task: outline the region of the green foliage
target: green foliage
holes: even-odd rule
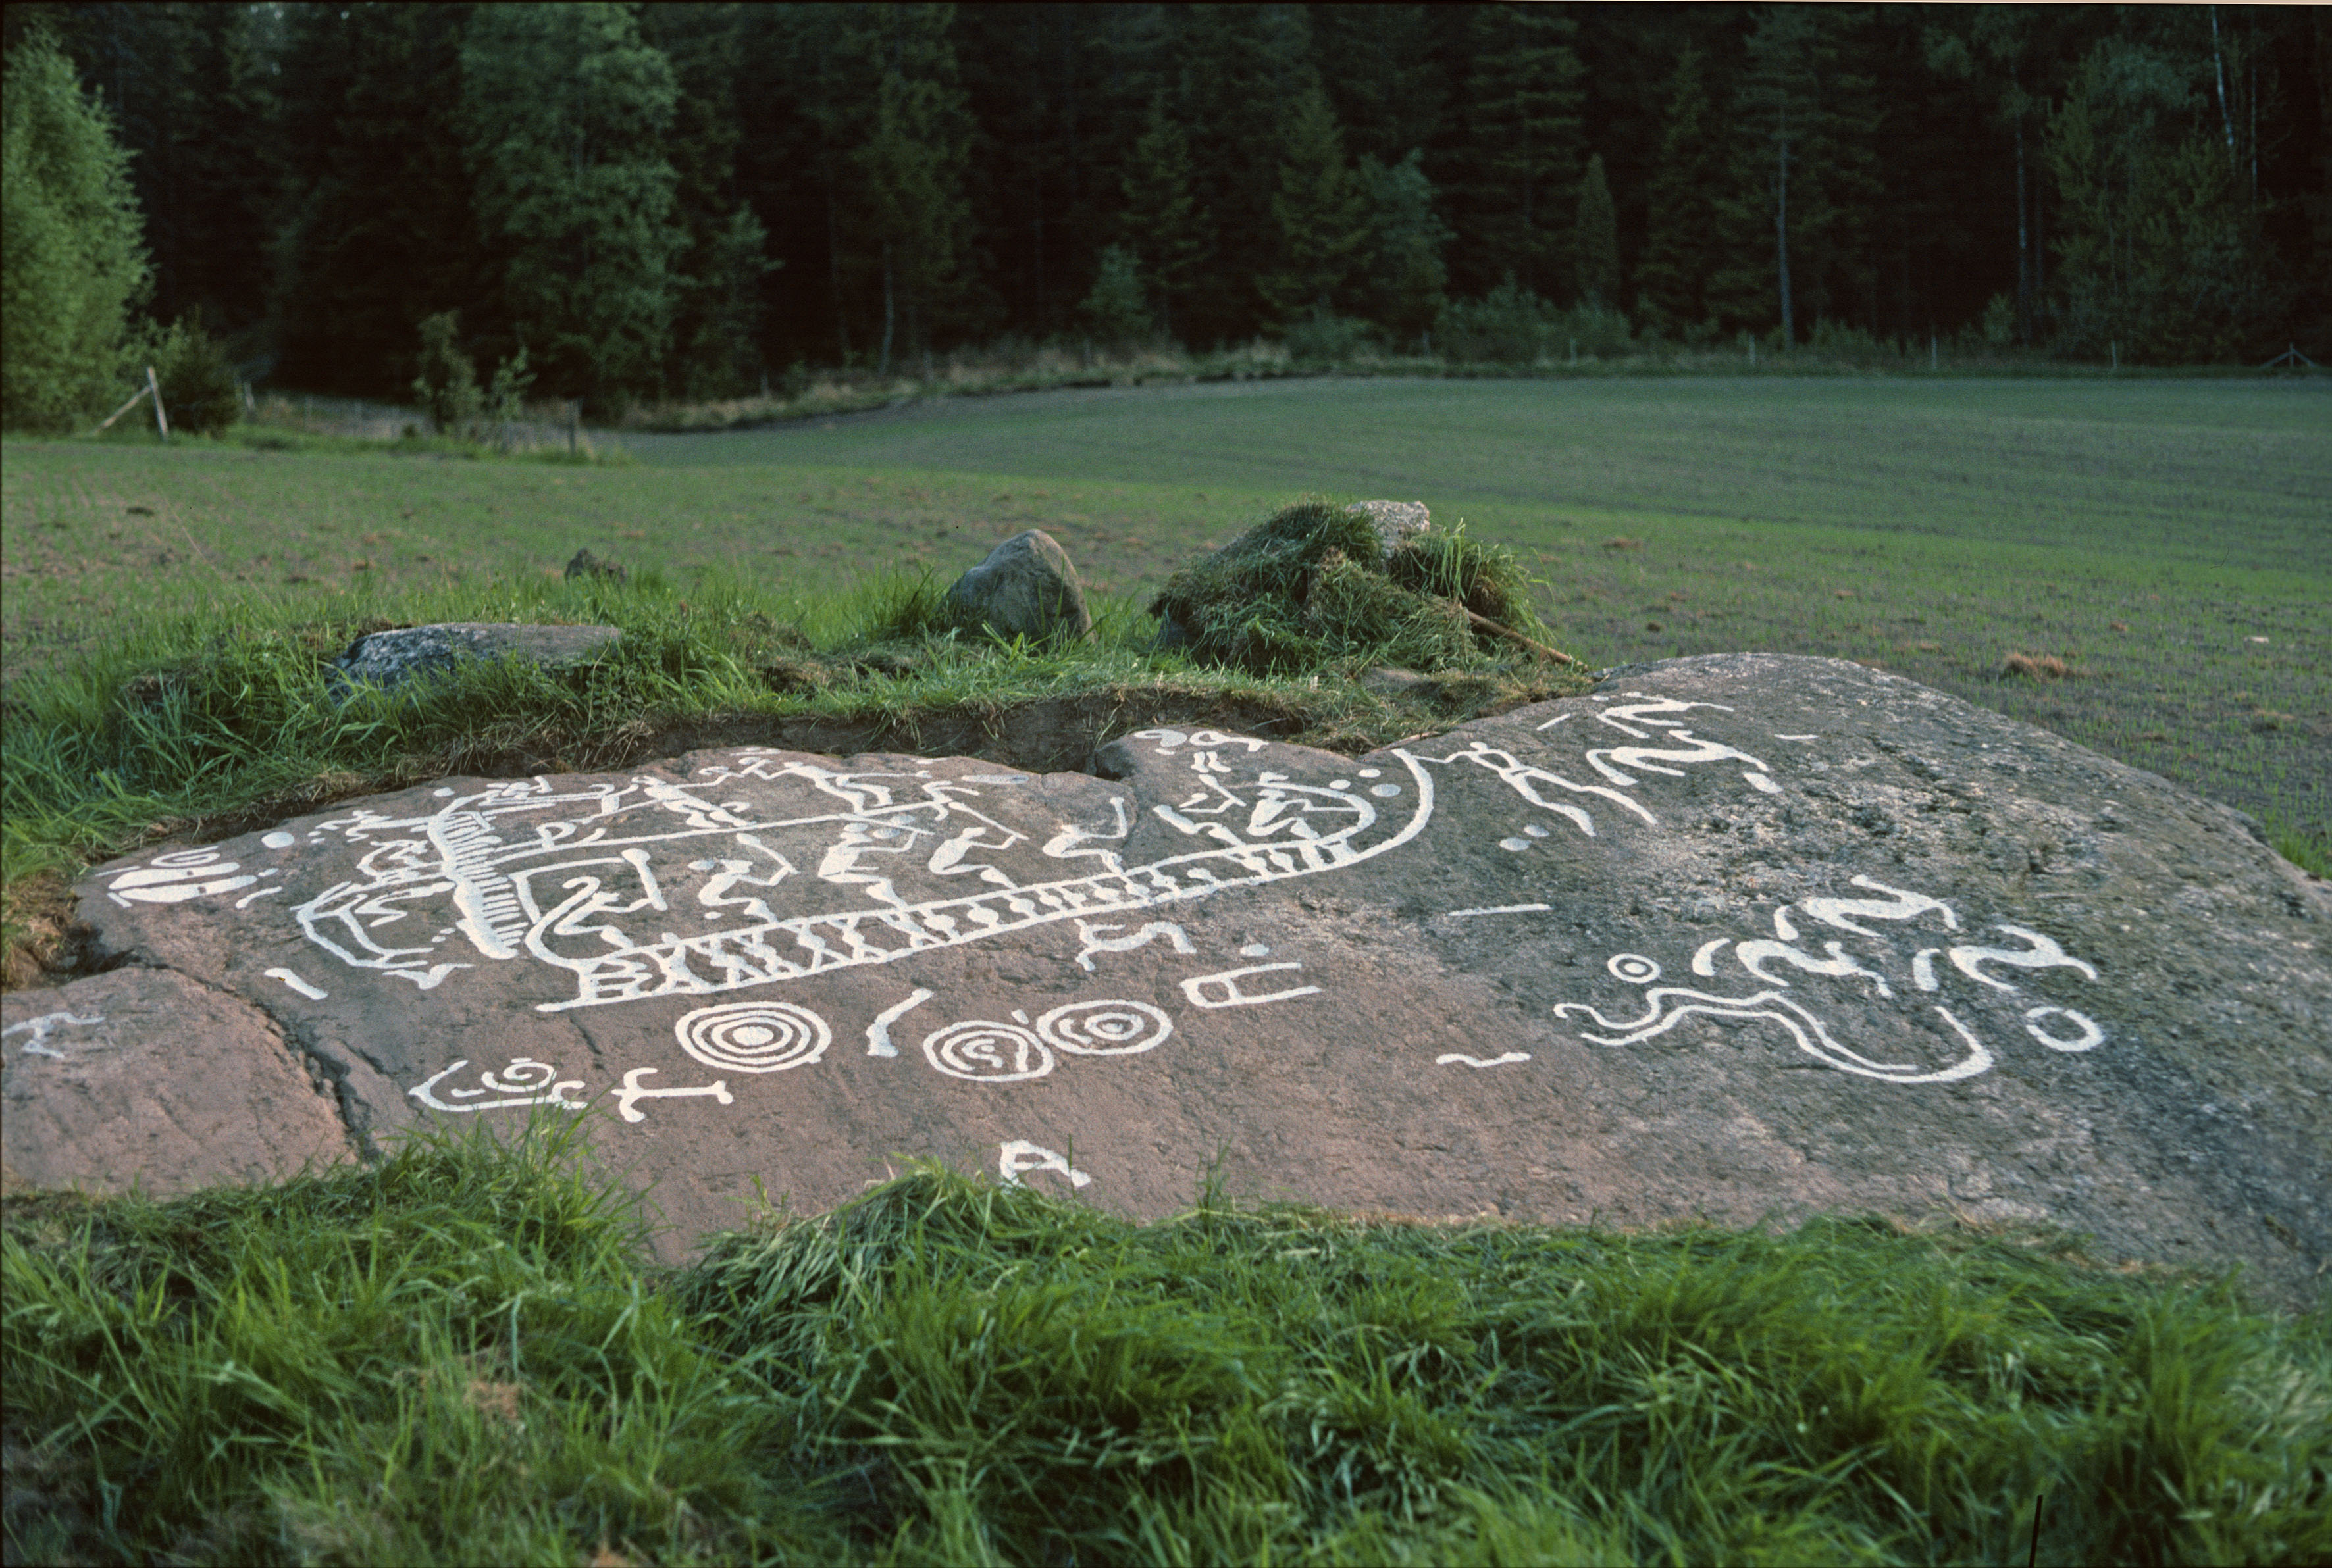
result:
[[[1120,349],[1149,335],[1152,322],[1144,303],[1138,257],[1126,247],[1112,245],[1103,251],[1094,284],[1079,309],[1080,316],[1097,342]]]
[[[1719,184],[1721,162],[1706,77],[1707,62],[1700,49],[1687,45],[1668,81],[1661,124],[1661,138],[1649,185],[1648,234],[1635,277],[1638,314],[1653,330],[1678,336],[1704,320],[1702,293],[1716,261],[1713,195]]]
[[[1448,271],[1443,253],[1454,233],[1437,213],[1435,187],[1423,172],[1421,149],[1412,149],[1398,163],[1388,166],[1363,157],[1358,172],[1370,214],[1359,271],[1362,313],[1405,344],[1430,329],[1444,304]]]
[[[1349,361],[1374,348],[1378,333],[1367,320],[1324,312],[1296,321],[1287,328],[1281,341],[1293,360],[1301,363],[1335,364]]]
[[[1554,291],[1573,277],[1568,207],[1580,176],[1583,66],[1577,52],[1578,23],[1550,7],[1486,5],[1471,8],[1467,22],[1471,62],[1461,100],[1467,178],[1458,189],[1458,286],[1467,292],[1486,291],[1501,277],[1514,278],[1526,292]]]
[[[464,109],[462,41],[467,13],[436,5],[292,6],[282,14],[281,50],[266,60],[284,94],[281,116],[272,125],[289,199],[273,219],[280,228],[271,290],[281,312],[282,357],[274,373],[279,383],[304,390],[402,396],[416,374],[416,323],[455,302],[465,303],[473,334],[509,349],[512,325],[498,286],[505,242],[499,214],[481,211]]]
[[[1789,1234],[1360,1222],[1298,1206],[1240,1207],[1216,1195],[1150,1225],[924,1165],[832,1213],[715,1236],[689,1267],[647,1267],[639,1201],[590,1159],[576,1126],[537,1123],[510,1141],[419,1138],[376,1166],[172,1201],[9,1199],[0,1342],[15,1446],[8,1525],[11,1560],[301,1557],[390,1563],[626,1559],[679,1562],[1924,1562],[2019,1560],[2043,1495],[2039,1548],[2050,1561],[2320,1561],[2332,1548],[2323,1322],[2254,1316],[2223,1283],[2123,1277],[2085,1263],[2063,1238],[1905,1232],[1882,1221],[1821,1220]]]
[[[2064,106],[2050,121],[2048,157],[2062,195],[2058,245],[2063,347],[2077,353],[2132,362],[2179,363],[2254,356],[2265,349],[2286,302],[2271,261],[2261,250],[2257,213],[2243,198],[2231,147],[2222,144],[2178,62],[2162,52],[2117,39],[2101,41],[2083,62]]]
[[[472,359],[460,345],[459,311],[444,311],[424,318],[418,326],[421,341],[419,373],[412,385],[413,397],[439,433],[457,437],[467,435],[483,411],[483,402]]]
[[[1452,300],[1442,312],[1434,333],[1440,353],[1453,362],[1529,365],[1548,352],[1556,331],[1557,315],[1544,299],[1524,289],[1510,276],[1479,301]]]
[[[941,11],[895,9],[887,13],[853,13],[844,24],[879,67],[872,120],[849,158],[876,254],[882,300],[881,372],[888,375],[898,329],[903,325],[909,346],[929,350],[933,315],[956,290],[971,215],[964,187],[970,157],[970,129]]]
[[[1591,157],[1580,187],[1575,236],[1580,302],[1594,309],[1617,309],[1620,299],[1620,266],[1616,214],[1601,153]]]
[[[216,433],[234,425],[244,416],[244,386],[224,347],[205,330],[199,318],[178,321],[157,336],[152,347],[153,362],[171,430],[198,434]]]
[[[616,4],[484,7],[472,14],[462,45],[463,116],[479,203],[502,245],[499,288],[513,332],[561,394],[611,400],[657,390],[670,348],[676,302],[674,264],[686,238],[675,216],[675,174],[661,149],[676,94],[669,61],[640,39],[636,13]]]
[[[1192,193],[1190,141],[1180,124],[1167,115],[1162,93],[1152,100],[1141,139],[1135,144],[1121,183],[1126,235],[1141,261],[1147,293],[1158,303],[1161,328],[1171,339],[1177,313],[1199,280],[1215,244],[1210,214],[1199,206]]]
[[[1283,507],[1228,546],[1176,572],[1149,608],[1181,629],[1192,658],[1268,674],[1301,674],[1340,662],[1388,663],[1426,670],[1479,662],[1477,634],[1452,602],[1520,631],[1537,627],[1526,605],[1524,575],[1510,555],[1466,537],[1461,530],[1432,530],[1403,540],[1388,559],[1370,516],[1317,496]]]
[[[1277,265],[1257,285],[1284,320],[1328,312],[1352,271],[1367,236],[1365,197],[1344,157],[1341,129],[1324,93],[1315,82],[1297,97],[1289,112],[1272,213],[1278,245]]]
[[[82,93],[71,63],[50,35],[37,33],[8,52],[0,118],[0,421],[11,428],[60,430],[100,416],[123,390],[128,311],[146,297],[150,275],[125,157],[103,107]]]

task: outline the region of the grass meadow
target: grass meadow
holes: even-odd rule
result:
[[[1592,665],[1741,648],[1832,654],[1876,663],[2055,730],[2319,841],[2332,830],[2332,391],[2318,382],[1704,379],[1621,381],[1269,381],[953,400],[749,432],[622,438],[631,463],[574,466],[152,443],[10,442],[5,478],[5,652],[12,677],[148,617],[234,603],[293,617],[490,580],[537,582],[585,545],[682,585],[717,576],[794,616],[832,591],[900,568],[950,578],[998,538],[1027,526],[1053,531],[1101,595],[1145,596],[1180,561],[1301,490],[1413,499],[1521,555],[1543,583],[1541,613],[1562,645]]]
[[[378,1165],[167,1202],[18,1193],[0,1197],[0,1348],[7,1562],[1316,1563],[2318,1562],[2332,1558],[2332,1319],[2247,1297],[2241,1278],[2093,1262],[2075,1237],[1831,1218],[1791,1233],[1429,1223],[1230,1203],[1197,1172],[1190,1212],[1142,1226],[1031,1191],[921,1168],[829,1217],[750,1216],[676,1270],[650,1264],[635,1197],[557,1129],[506,1145],[412,1141]],[[2332,398],[2316,383],[1600,379],[1553,382],[1277,381],[968,399],[724,434],[600,437],[599,461],[499,460],[441,445],[246,432],[221,441],[14,442],[0,456],[0,838],[10,984],[72,963],[64,888],[83,864],[166,836],[215,836],[335,799],[445,774],[617,766],[704,744],[982,751],[1028,766],[1076,766],[1095,737],[1161,719],[1260,729],[1355,750],[1579,682],[1519,654],[1388,698],[1333,670],[1272,682],[1154,652],[1142,604],[1172,569],[1301,491],[1419,499],[1530,565],[1547,635],[1591,665],[1747,647],[1865,659],[2050,727],[2262,816],[2291,856],[2327,870],[2332,764]],[[454,618],[608,622],[625,640],[588,670],[483,666],[403,693],[333,691],[326,661],[361,629]],[[1103,600],[1094,642],[1047,650],[933,633],[936,592],[1002,536],[1031,526],[1059,537]],[[627,585],[561,578],[578,546],[632,568]]]

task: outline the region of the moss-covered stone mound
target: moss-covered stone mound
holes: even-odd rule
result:
[[[1148,607],[1165,621],[1167,641],[1180,644],[1197,660],[1270,674],[1299,673],[1337,664],[1389,664],[1428,670],[1477,664],[1507,645],[1467,614],[1534,637],[1544,631],[1525,602],[1529,582],[1510,552],[1467,537],[1462,528],[1431,527],[1403,537],[1389,549],[1369,513],[1316,496],[1302,498],[1173,576]]]

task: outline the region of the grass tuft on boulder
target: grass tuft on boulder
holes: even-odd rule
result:
[[[1470,622],[1466,612],[1529,635],[1544,631],[1524,601],[1529,581],[1508,551],[1467,537],[1462,528],[1433,528],[1406,537],[1387,554],[1375,523],[1364,510],[1308,495],[1281,508],[1229,544],[1176,573],[1148,607],[1179,632],[1192,659],[1270,675],[1297,674],[1337,664],[1392,664],[1423,670],[1479,664],[1503,645]]]

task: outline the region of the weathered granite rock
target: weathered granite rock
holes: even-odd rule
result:
[[[1235,1188],[1352,1209],[1639,1224],[1697,1214],[1733,1222],[1836,1209],[2069,1226],[2109,1256],[2244,1265],[2270,1294],[2300,1300],[2332,1252],[2332,899],[2262,846],[2244,819],[2156,778],[1912,682],[1833,660],[1736,654],[1616,671],[1597,689],[1355,758],[1209,731],[1151,730],[1104,746],[1089,774],[1029,774],[984,761],[713,750],[619,775],[442,781],[211,845],[116,861],[84,880],[80,910],[99,956],[130,966],[9,1007],[105,1012],[119,1045],[198,1059],[295,1049],[336,1091],[347,1138],[366,1150],[413,1122],[515,1126],[539,1107],[569,1107],[686,1238],[734,1221],[755,1181],[811,1212],[846,1200],[905,1156],[932,1155],[1152,1216],[1182,1206],[1214,1160]],[[67,1088],[70,1062],[19,1053],[10,1036],[10,1160],[49,1179],[110,1176],[122,1145],[82,1145],[22,1110]],[[238,1022],[120,1022],[92,987],[172,970],[193,994],[234,998]]]
[[[1429,527],[1429,509],[1421,502],[1403,502],[1386,499],[1372,499],[1355,503],[1356,508],[1369,515],[1377,528],[1384,555],[1390,556],[1404,538]]]
[[[607,626],[539,625],[518,623],[443,623],[376,632],[358,639],[335,663],[342,680],[394,685],[421,672],[448,670],[465,659],[491,660],[511,655],[548,669],[567,668],[598,656],[621,639],[620,630]]]
[[[990,630],[1006,638],[1023,636],[1037,641],[1057,637],[1082,638],[1091,633],[1092,621],[1077,572],[1060,545],[1044,531],[1030,528],[1002,542],[952,585],[947,597],[951,608],[967,622]]]
[[[334,1091],[259,1007],[167,968],[126,968],[83,979],[58,992],[17,993],[0,999],[5,1061],[0,1061],[0,1187],[71,1186],[118,1193],[135,1183],[151,1196],[169,1196],[215,1183],[256,1181],[344,1162],[355,1156]]]

